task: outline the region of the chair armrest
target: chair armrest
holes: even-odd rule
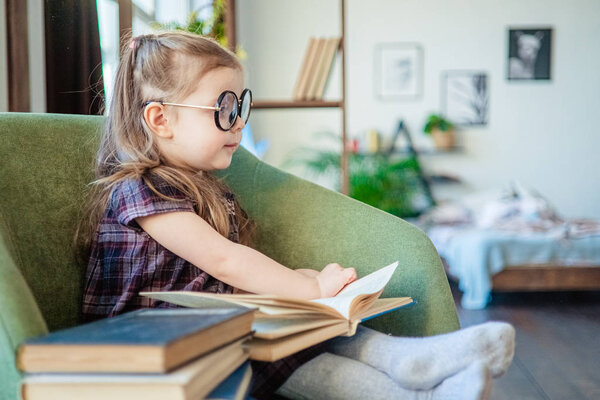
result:
[[[20,374],[16,367],[16,351],[19,344],[25,339],[42,335],[48,332],[46,324],[28,285],[13,261],[0,231],[0,332],[0,399],[14,399],[19,398],[19,387]]]
[[[440,258],[428,237],[418,228],[394,216],[343,195],[281,171],[260,161],[241,148],[232,165],[223,175],[228,185],[239,198],[241,205],[257,223],[258,233],[255,247],[266,255],[291,268],[308,268],[321,269],[328,263],[337,262],[344,266],[357,268],[359,277],[399,260],[399,266],[394,276],[385,289],[382,297],[411,297],[417,301],[417,305],[387,314],[369,321],[364,324],[384,332],[405,336],[426,336],[456,330],[459,326],[456,310]]]

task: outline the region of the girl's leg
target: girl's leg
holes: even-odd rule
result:
[[[450,333],[431,337],[419,338],[394,337],[360,326],[353,337],[340,337],[330,340],[327,344],[327,351],[366,363],[386,373],[403,387],[413,389],[430,389],[446,378],[457,373],[476,361],[482,361],[494,377],[500,376],[508,369],[514,354],[514,329],[510,324],[502,322],[489,322]]]
[[[277,391],[278,395],[297,400],[314,399],[336,399],[351,400],[356,399],[391,400],[395,399],[410,400],[481,400],[486,399],[489,392],[489,375],[483,363],[475,363],[454,376],[450,377],[431,390],[416,391],[403,388],[387,375],[372,367],[355,360],[329,353],[323,353],[298,368]]]

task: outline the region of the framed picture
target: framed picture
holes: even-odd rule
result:
[[[442,86],[442,112],[445,117],[457,125],[467,126],[482,125],[486,125],[488,121],[489,100],[488,83],[488,77],[485,72],[477,71],[446,71],[443,75],[441,80]]]
[[[529,28],[521,29],[512,27],[508,29],[508,38],[509,42],[508,49],[507,80],[551,80],[551,64],[552,32],[552,28]]]
[[[410,43],[398,43],[394,44],[381,44],[376,47],[375,58],[375,93],[376,97],[387,100],[406,99],[415,99],[421,96],[423,79],[423,51],[421,45]]]

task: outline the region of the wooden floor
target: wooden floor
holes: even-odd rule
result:
[[[493,381],[491,400],[508,400],[549,399],[553,400],[600,399],[600,291],[587,292],[501,293],[494,293],[491,304],[485,310],[465,310],[460,307],[460,293],[455,283],[450,283],[459,314],[461,326],[465,327],[491,320],[509,321],[516,328],[516,348],[514,360],[506,375]]]

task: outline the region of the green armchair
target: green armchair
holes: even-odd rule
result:
[[[80,323],[80,305],[85,266],[77,264],[71,248],[76,221],[80,217],[86,184],[93,179],[92,167],[103,117],[45,114],[0,113],[0,400],[17,399],[20,374],[15,365],[15,349],[25,339]],[[360,277],[398,259],[400,266],[382,297],[412,296],[418,305],[382,316],[366,323],[370,327],[396,335],[427,336],[459,329],[456,311],[440,259],[430,241],[422,231],[398,218],[344,196],[283,172],[260,161],[241,147],[237,152],[230,168],[220,173],[238,197],[242,206],[258,225],[257,249],[291,268],[320,268],[331,262],[355,267]]]

